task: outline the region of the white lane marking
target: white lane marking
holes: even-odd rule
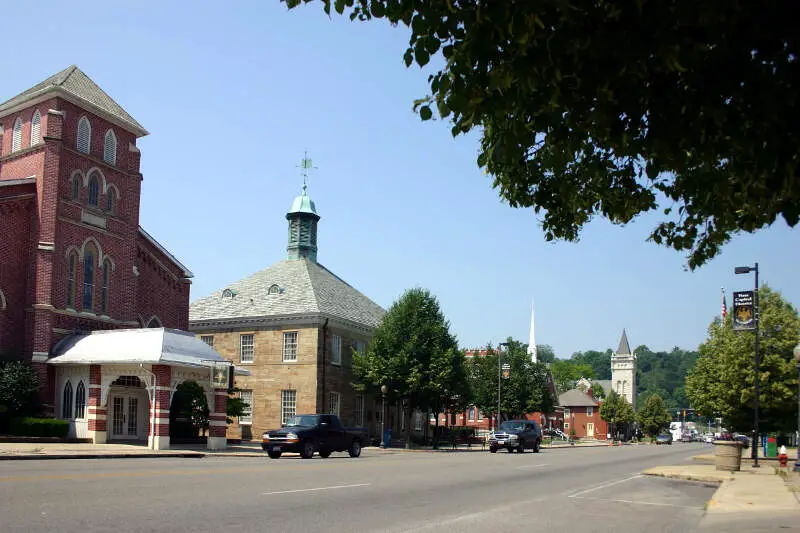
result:
[[[538,464],[534,465],[529,465],[516,467],[517,470],[520,470],[538,468],[550,465],[548,464]]]
[[[608,499],[604,498],[582,497],[578,496],[577,499],[621,503],[656,506],[680,508],[684,509],[703,510],[703,508],[701,507],[686,506],[666,503],[637,501],[621,499]]]
[[[567,497],[574,498],[580,496],[584,494],[616,485],[622,483],[635,479],[643,477],[644,476],[640,474],[626,478],[594,487],[578,492]]]
[[[323,487],[312,488],[304,489],[298,489],[281,491],[277,491],[264,493],[261,495],[273,495],[295,493],[308,492],[329,490],[350,488],[361,487],[370,485],[370,483],[359,483],[361,484],[342,485]]]

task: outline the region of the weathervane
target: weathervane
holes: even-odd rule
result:
[[[309,170],[315,170],[319,168],[312,165],[312,161],[307,155],[307,151],[305,151],[304,156],[299,167],[303,178],[303,194],[306,194],[307,188],[307,182]]]

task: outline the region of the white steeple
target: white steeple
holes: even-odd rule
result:
[[[531,356],[531,361],[535,363],[538,362],[538,357],[535,339],[534,315],[535,311],[535,304],[532,298],[532,306],[530,328],[528,348],[527,353]]]

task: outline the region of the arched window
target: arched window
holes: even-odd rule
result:
[[[79,120],[77,132],[77,140],[76,147],[78,151],[85,153],[90,153],[91,131],[91,126],[88,119],[84,116]]]
[[[147,328],[161,328],[162,326],[161,321],[156,316],[152,317],[147,326]]]
[[[105,134],[104,143],[104,161],[114,166],[116,163],[117,141],[116,136],[113,130],[109,129]]]
[[[71,195],[72,199],[77,201],[80,197],[81,183],[82,177],[78,174],[73,177],[71,188]]]
[[[108,289],[111,271],[111,265],[109,260],[105,260],[103,264],[102,276],[101,299],[101,312],[105,314],[108,310]]]
[[[86,404],[86,396],[85,387],[83,381],[80,381],[76,389],[75,398],[75,419],[81,419],[85,418]]]
[[[22,121],[19,116],[15,121],[13,126],[12,135],[12,152],[16,152],[22,148]]]
[[[92,173],[89,179],[88,188],[88,204],[92,206],[98,206],[99,196],[99,181],[98,177],[96,173]]]
[[[93,308],[93,300],[94,278],[96,256],[94,249],[88,248],[84,255],[83,274],[83,292],[82,305],[83,309],[90,310]]]
[[[111,214],[113,214],[115,210],[115,197],[113,189],[109,189],[107,192],[106,203],[106,210]]]
[[[72,417],[73,393],[73,389],[70,381],[67,381],[63,391],[62,408],[62,419],[68,419]]]
[[[41,142],[41,116],[39,110],[37,109],[34,114],[32,118],[31,127],[31,132],[30,145],[32,146],[37,144]]]
[[[67,307],[74,308],[75,302],[75,290],[76,274],[78,263],[78,256],[76,252],[69,253],[67,273]]]
[[[279,294],[280,292],[280,287],[276,284],[274,284],[269,287],[268,292],[269,295]]]

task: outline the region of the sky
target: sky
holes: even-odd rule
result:
[[[384,21],[366,24],[324,14],[318,1],[289,12],[278,0],[244,1],[227,6],[218,2],[58,2],[54,1],[9,2],[3,9],[6,53],[0,87],[2,101],[75,63],[151,133],[137,142],[142,154],[141,225],[193,271],[192,301],[286,258],[286,212],[303,185],[298,166],[306,150],[316,167],[309,178],[309,192],[322,218],[319,224],[318,261],[386,309],[408,288],[425,287],[436,296],[462,347],[479,347],[511,337],[527,342],[532,304],[535,299],[537,344],[550,344],[561,358],[580,350],[615,348],[624,327],[632,346],[647,345],[651,350],[694,349],[704,340],[709,323],[719,314],[723,286],[731,308],[731,292],[753,287],[753,276],[734,276],[733,267],[760,262],[761,279],[797,306],[800,302],[800,232],[779,221],[768,230],[736,237],[718,257],[694,272],[687,272],[685,255],[645,241],[659,217],[646,214],[623,228],[599,219],[587,225],[579,243],[547,243],[534,212],[507,206],[475,163],[480,143],[477,133],[453,139],[447,122],[423,122],[412,112],[413,99],[425,96],[430,69],[406,68],[401,60],[410,34],[405,27],[393,28]]]

